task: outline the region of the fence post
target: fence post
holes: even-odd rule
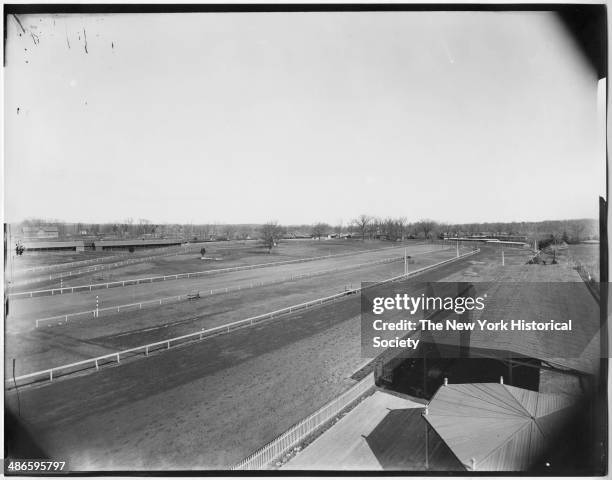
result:
[[[53,379],[53,370],[51,369],[49,373],[50,373],[49,380],[50,381],[54,380]]]
[[[120,362],[120,354],[118,353],[116,355],[118,365]]]
[[[95,359],[95,366],[96,370],[99,370],[98,359]]]

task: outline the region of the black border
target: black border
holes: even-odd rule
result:
[[[3,4],[4,52],[7,44],[7,21],[9,15],[32,14],[101,14],[192,13],[322,12],[413,12],[432,11],[473,12],[477,11],[494,12],[553,12],[559,14],[576,40],[580,33],[589,36],[591,41],[586,45],[582,43],[584,53],[589,57],[599,78],[608,77],[608,41],[607,4],[522,4],[518,3],[498,4],[475,3],[469,4],[448,3],[428,4],[418,3],[384,4],[370,3],[358,4],[354,3],[338,4],[325,3],[311,4],[222,4],[74,4],[62,3],[46,4],[27,4]],[[125,470],[103,471],[72,471],[48,475],[63,477],[127,476],[156,477],[296,477],[316,476],[337,477],[373,476],[382,477],[429,477],[433,476],[508,477],[541,476],[568,477],[572,474],[537,475],[531,472],[487,472],[381,471],[354,470],[348,471],[307,470],[297,471],[262,470],[252,471],[217,470],[153,471]],[[607,230],[607,201],[600,197],[600,273],[603,290],[601,307],[602,323],[607,320],[608,245]],[[607,356],[601,359],[600,380],[603,397],[601,405],[603,416],[607,421],[608,398],[607,393],[608,361]],[[606,453],[605,471],[602,476],[607,474],[608,436],[608,424],[602,426],[600,432]],[[5,476],[37,476],[33,474],[11,473],[4,471]],[[607,337],[603,335],[601,341],[607,352]],[[606,178],[606,197],[609,198],[607,176]],[[606,146],[606,176],[608,171]]]

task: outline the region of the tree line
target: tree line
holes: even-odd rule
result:
[[[598,221],[593,219],[582,219],[527,222],[449,223],[441,222],[430,219],[422,219],[410,222],[406,217],[379,217],[363,214],[345,223],[341,222],[334,225],[323,222],[316,222],[312,224],[282,225],[276,221],[270,221],[263,224],[231,224],[219,222],[196,224],[156,224],[146,219],[135,220],[131,218],[116,222],[102,223],[68,223],[57,220],[29,219],[13,226],[13,232],[19,234],[24,227],[56,226],[59,238],[94,237],[135,238],[146,236],[166,238],[180,238],[186,241],[233,240],[260,239],[265,247],[271,250],[278,241],[285,238],[309,238],[320,239],[330,236],[337,237],[341,236],[360,239],[364,241],[378,239],[390,241],[399,241],[409,239],[429,239],[486,234],[494,236],[506,235],[524,236],[529,240],[574,243],[589,239],[598,239]]]
[[[409,239],[424,239],[429,240],[479,235],[520,237],[529,242],[536,240],[540,243],[546,244],[563,242],[574,243],[589,239],[599,239],[597,219],[581,219],[532,222],[492,222],[455,224],[440,222],[430,219],[423,219],[410,223],[406,217],[383,218],[362,214],[345,225],[341,223],[333,225],[323,222],[317,222],[311,225],[282,226],[277,221],[270,221],[260,227],[258,236],[269,251],[283,238],[308,238],[319,239],[330,236],[342,236],[361,239],[362,241],[377,239],[391,241],[399,241]]]

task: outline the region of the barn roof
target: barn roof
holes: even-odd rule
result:
[[[177,239],[134,239],[130,240],[99,240],[95,241],[96,246],[132,246],[155,245],[170,245],[181,244],[183,240]]]
[[[569,396],[544,394],[507,385],[492,383],[442,385],[433,397],[424,416],[426,420],[468,470],[489,471],[525,471],[537,462],[555,437],[559,434],[572,414],[573,400]]]
[[[84,247],[84,243],[81,239],[77,241],[31,241],[23,242],[24,247],[27,249],[50,249],[63,248]]]
[[[492,351],[496,357],[502,352],[546,361],[559,366],[590,374],[596,373],[600,357],[599,346],[600,314],[599,305],[593,298],[583,282],[489,282],[485,284],[473,284],[475,291],[478,295],[486,291],[485,309],[481,311],[474,311],[461,317],[453,312],[443,314],[442,319],[457,319],[462,322],[477,323],[479,319],[493,321],[519,319],[544,322],[550,321],[565,322],[572,319],[572,331],[521,331],[483,330],[476,328],[468,334],[454,331],[445,330],[433,333],[420,333],[423,342],[444,346],[458,347],[460,344],[469,345],[471,351],[481,355]],[[433,292],[437,295],[436,290],[445,286],[432,285]]]

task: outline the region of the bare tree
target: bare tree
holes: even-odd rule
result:
[[[223,230],[225,236],[228,241],[233,239],[235,235],[237,230],[236,226],[230,224],[226,225],[225,225]]]
[[[417,224],[417,230],[421,231],[426,239],[430,239],[437,224],[434,220],[428,219],[421,219]]]
[[[142,218],[138,220],[138,227],[137,234],[140,235],[148,233],[149,229],[150,221],[147,219]]]
[[[400,217],[399,216],[397,220],[398,232],[400,237],[402,241],[405,240],[407,227],[407,218],[404,216]]]
[[[245,240],[249,238],[251,234],[251,230],[250,228],[246,226],[243,226],[239,228],[238,234],[238,238],[242,240]]]
[[[572,239],[573,242],[578,243],[582,240],[582,235],[585,229],[585,226],[583,222],[579,220],[576,220],[572,222],[571,226],[571,230],[573,234]]]
[[[369,239],[375,238],[374,237],[378,234],[380,234],[382,222],[379,218],[373,217],[372,217],[369,223],[367,228]]]
[[[322,236],[326,235],[330,228],[331,227],[327,224],[322,222],[317,222],[319,223],[314,224],[312,228],[312,236],[320,240],[321,236]]]
[[[277,245],[277,241],[280,239],[284,232],[284,228],[279,225],[277,221],[270,221],[260,227],[259,231],[260,235],[262,241],[264,246],[268,249],[268,253],[271,253],[273,247]]]
[[[365,236],[372,221],[372,219],[369,215],[361,214],[360,216],[353,220],[353,223],[356,227],[362,238],[362,241],[365,240]]]

